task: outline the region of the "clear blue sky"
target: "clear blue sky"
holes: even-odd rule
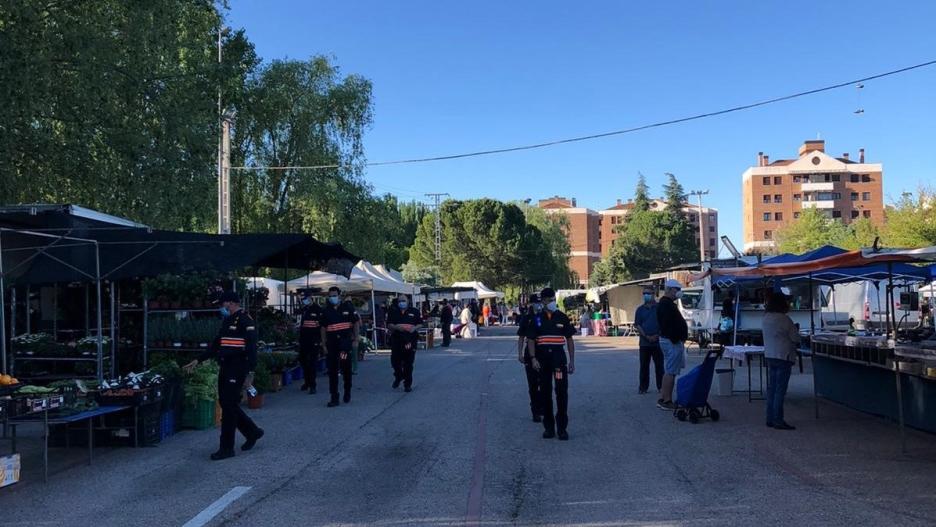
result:
[[[936,2],[825,1],[719,2],[400,1],[313,2],[300,0],[231,0],[228,23],[245,29],[263,59],[333,55],[344,73],[362,74],[374,84],[374,123],[364,139],[369,161],[433,156],[526,144],[629,127],[728,107],[858,78],[936,58]],[[731,115],[583,143],[479,158],[368,169],[366,177],[379,192],[391,192],[405,199],[421,199],[424,192],[447,192],[457,198],[539,199],[556,194],[577,198],[579,205],[601,210],[631,196],[639,170],[657,194],[667,172],[674,172],[687,189],[711,189],[705,204],[720,208],[720,231],[741,245],[741,174],[762,150],[773,159],[793,157],[802,140],[821,136],[834,156],[866,148],[868,162],[884,162],[886,200],[936,178],[936,66],[865,84],[860,97],[861,117],[852,113],[859,105],[857,89],[848,88]]]

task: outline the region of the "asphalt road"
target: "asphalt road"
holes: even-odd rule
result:
[[[217,446],[217,431],[183,432],[153,448],[101,450],[92,467],[83,465],[78,451],[63,469],[61,448],[51,453],[58,463],[48,485],[36,481],[36,469],[27,467],[23,483],[0,491],[0,525],[183,525],[235,488],[240,496],[224,506],[208,525],[661,525],[933,525],[936,521],[936,442],[931,434],[910,433],[910,454],[900,455],[898,431],[893,424],[823,402],[821,420],[814,419],[810,375],[795,375],[787,410],[788,419],[800,429],[790,433],[765,428],[762,402],[748,403],[746,397],[713,397],[710,402],[723,412],[720,423],[683,424],[655,407],[655,396],[636,394],[637,356],[626,339],[580,339],[576,373],[570,378],[570,441],[543,440],[541,426],[530,421],[524,376],[507,329],[473,341],[457,340],[451,349],[419,352],[414,392],[392,391],[388,356],[378,356],[361,363],[351,404],[328,410],[323,389],[317,396],[301,394],[295,386],[268,398],[266,408],[252,413],[268,434],[253,451],[219,463],[206,458]]]

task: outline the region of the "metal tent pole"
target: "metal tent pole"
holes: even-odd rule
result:
[[[373,320],[372,329],[372,335],[374,348],[377,349],[377,321],[376,306],[374,289],[372,284],[371,292],[372,308],[372,316]]]
[[[102,299],[100,269],[100,253],[98,244],[95,240],[96,272],[95,270],[96,281],[97,333],[97,381],[103,381],[103,349],[102,334],[103,330],[102,315]]]
[[[16,287],[14,285],[10,287],[11,291],[10,314],[10,333],[11,337],[15,337],[17,334],[16,327],[17,319],[16,315],[17,303]]]
[[[737,338],[739,317],[740,307],[740,284],[736,284],[736,299],[734,308],[735,308],[734,318],[733,333],[732,345],[735,346],[737,345]]]
[[[809,292],[810,308],[810,334],[814,335],[815,331],[814,320],[814,312],[815,308],[814,295],[814,288],[812,276],[812,273],[810,273],[808,279]]]
[[[115,361],[115,349],[117,342],[117,313],[116,308],[117,286],[116,282],[110,281],[110,323],[111,327],[110,366],[110,374],[111,378],[115,378],[115,370],[116,366]]]
[[[26,314],[25,318],[26,320],[26,333],[29,334],[31,333],[31,289],[28,284],[26,287]]]
[[[2,363],[2,371],[7,373],[7,354],[5,320],[5,290],[3,266],[2,233],[0,233],[0,363]]]

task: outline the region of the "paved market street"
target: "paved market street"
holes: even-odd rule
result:
[[[234,500],[207,525],[583,525],[923,525],[936,523],[936,454],[932,435],[910,432],[910,454],[900,455],[897,426],[823,401],[821,420],[814,420],[809,375],[794,374],[787,416],[800,430],[786,433],[765,428],[761,402],[748,403],[745,396],[711,397],[724,416],[719,423],[684,424],[654,407],[656,396],[636,394],[637,354],[630,339],[580,339],[576,373],[571,379],[570,442],[541,439],[541,426],[529,420],[524,377],[507,330],[490,330],[489,336],[418,354],[414,392],[392,391],[388,356],[381,355],[362,362],[351,405],[325,409],[327,394],[305,395],[294,385],[268,398],[266,408],[252,413],[268,433],[255,450],[220,463],[206,459],[217,446],[217,431],[183,432],[150,449],[101,449],[91,467],[82,464],[80,448],[64,468],[61,449],[52,449],[53,473],[46,485],[34,466],[26,466],[23,483],[0,490],[0,525],[183,525],[238,486]]]

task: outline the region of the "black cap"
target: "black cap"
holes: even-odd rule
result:
[[[549,287],[547,287],[542,290],[539,297],[546,298],[555,298],[556,296],[554,289]]]
[[[330,288],[329,286],[328,292],[329,294],[333,292],[340,294],[341,292],[340,288],[336,286],[331,286]]]
[[[448,302],[446,298],[443,298],[438,301],[442,304],[447,304]]]
[[[226,291],[220,295],[219,299],[219,303],[230,302],[236,303],[240,304],[240,297],[236,292],[232,291]]]

